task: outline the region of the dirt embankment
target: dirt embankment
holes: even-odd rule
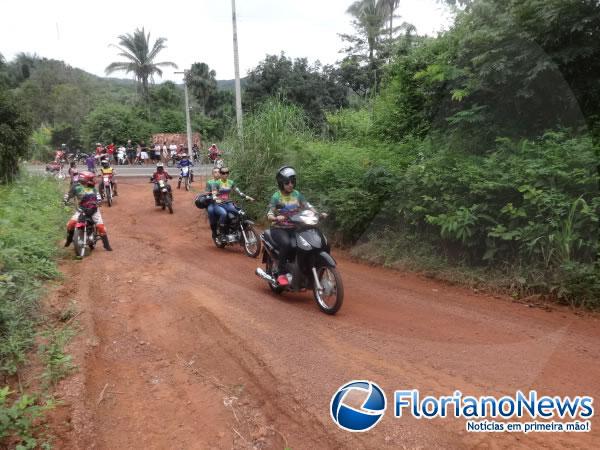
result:
[[[338,258],[346,292],[345,304],[337,316],[331,318],[318,311],[310,293],[276,296],[253,273],[259,262],[246,257],[240,249],[215,249],[203,213],[191,205],[194,194],[176,191],[173,216],[154,208],[149,184],[123,179],[114,207],[101,208],[114,250],[111,254],[100,248],[84,260],[64,263],[65,283],[54,295],[57,303],[76,302],[82,331],[70,346],[80,371],[60,384],[59,395],[65,402],[58,412],[71,426],[60,430],[56,448],[104,449],[309,448],[545,448],[558,447],[597,448],[600,436],[593,418],[591,433],[466,433],[463,419],[394,419],[390,395],[394,389],[420,389],[423,395],[450,395],[457,389],[472,395],[514,395],[514,391],[536,389],[541,395],[589,395],[600,398],[600,322],[596,316],[581,317],[559,307],[549,312],[439,284],[414,276],[358,264],[344,258]],[[357,435],[338,430],[329,416],[329,400],[339,386],[352,379],[371,379],[388,392],[388,412],[372,431]]]

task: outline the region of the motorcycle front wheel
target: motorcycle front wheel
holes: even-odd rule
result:
[[[342,306],[344,295],[344,291],[341,276],[337,269],[333,267],[324,266],[317,269],[317,275],[322,288],[320,291],[316,287],[313,287],[313,295],[319,307],[324,313],[332,315],[336,313]]]
[[[170,195],[168,193],[164,195],[164,203],[163,210],[165,205],[167,209],[168,209],[170,214],[173,214],[172,200]]]
[[[261,248],[261,243],[257,233],[253,226],[249,226],[245,231],[246,238],[243,243],[245,254],[250,257],[255,258],[260,254]]]

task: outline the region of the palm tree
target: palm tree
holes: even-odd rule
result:
[[[386,17],[381,8],[378,0],[357,0],[348,8],[347,12],[355,17],[355,24],[362,32],[366,38],[369,54],[369,59],[371,66],[374,62],[374,53],[379,44],[382,31]]]
[[[398,8],[400,4],[400,0],[378,0],[378,5],[379,9],[383,12],[389,21],[389,39],[391,43],[393,36],[393,25],[394,11]]]
[[[214,70],[210,70],[209,66],[205,63],[194,63],[189,71],[186,72],[186,82],[195,97],[201,105],[203,114],[206,114],[206,104],[211,95],[215,94],[217,90],[216,73]]]
[[[144,28],[138,29],[132,34],[126,34],[118,36],[119,41],[119,45],[110,45],[120,50],[119,56],[122,56],[129,61],[123,62],[114,62],[107,66],[105,70],[107,75],[117,71],[124,71],[127,73],[134,73],[135,78],[138,83],[138,87],[141,91],[144,99],[147,103],[149,97],[148,84],[149,78],[152,82],[154,74],[162,77],[162,71],[159,67],[170,67],[177,68],[176,64],[172,62],[161,62],[155,63],[154,61],[160,51],[166,48],[165,43],[167,39],[161,37],[156,40],[152,46],[150,44],[150,32],[146,36]]]

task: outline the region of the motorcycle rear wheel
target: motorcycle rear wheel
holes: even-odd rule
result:
[[[324,266],[317,269],[317,273],[320,283],[323,288],[323,293],[318,292],[316,288],[313,287],[313,294],[314,298],[322,312],[332,315],[337,313],[343,304],[344,292],[341,276],[338,270],[333,267]]]

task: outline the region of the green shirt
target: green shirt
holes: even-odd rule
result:
[[[287,228],[294,228],[294,224],[287,219],[308,207],[307,203],[303,195],[296,190],[294,190],[289,194],[279,191],[275,192],[272,196],[269,205],[269,209],[268,213],[278,216],[280,215],[286,217],[286,220],[273,224],[274,227]]]

